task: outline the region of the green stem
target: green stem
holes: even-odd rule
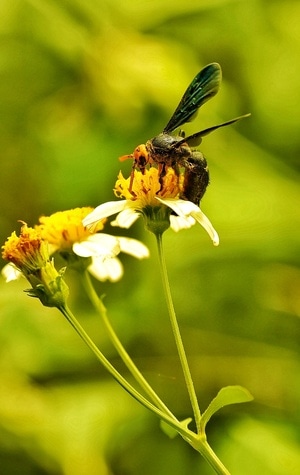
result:
[[[107,310],[102,301],[97,294],[91,282],[90,275],[86,272],[81,274],[84,287],[91,302],[100,316],[112,343],[128,369],[138,383],[155,405],[163,412],[167,414],[175,420],[179,422],[166,405],[162,401],[141,373],[132,360],[116,334],[107,316]]]
[[[190,440],[189,443],[193,448],[199,452],[202,456],[215,471],[218,475],[230,475],[230,473],[217,456],[212,449],[206,440],[207,439],[203,439],[197,438],[197,440]]]
[[[105,357],[85,331],[66,304],[57,308],[62,313],[78,334],[95,355],[102,365],[123,388],[135,399],[165,422],[176,430],[182,437],[189,444],[204,457],[204,458],[212,467],[218,475],[230,475],[230,474],[210,447],[203,436],[198,435],[188,429],[185,425],[181,423],[172,415],[167,414],[159,408],[154,405],[138,392],[111,364]]]
[[[172,427],[184,437],[185,435],[189,441],[189,431],[180,424],[174,416],[170,416],[162,411],[151,403],[134,388],[113,366],[105,357],[82,327],[67,305],[58,307],[58,309],[65,317],[82,339],[92,351],[103,366],[124,389],[139,402],[145,407],[154,413]]]
[[[161,272],[163,285],[170,319],[173,332],[182,368],[185,380],[191,403],[194,415],[197,431],[199,434],[200,426],[201,414],[192,378],[187,359],[179,327],[177,320],[172,298],[164,255],[162,241],[162,234],[156,235]]]

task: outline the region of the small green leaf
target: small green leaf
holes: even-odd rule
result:
[[[217,395],[211,402],[208,407],[204,412],[201,419],[201,429],[204,433],[205,429],[205,426],[212,416],[215,413],[223,407],[228,405],[252,401],[253,397],[249,391],[241,386],[228,386],[223,388],[219,391]]]
[[[175,438],[178,434],[178,432],[172,427],[163,420],[160,420],[160,427],[165,434],[171,439]]]
[[[172,427],[164,421],[162,419],[160,422],[160,426],[162,430],[168,437],[172,439],[176,437],[178,434],[177,430]],[[188,429],[188,425],[192,420],[192,418],[188,418],[182,421],[181,420],[181,425],[186,429]]]

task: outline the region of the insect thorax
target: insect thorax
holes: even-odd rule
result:
[[[150,160],[156,163],[163,163],[168,166],[173,166],[180,163],[182,159],[186,158],[190,155],[191,151],[190,147],[186,143],[176,146],[177,142],[182,142],[182,136],[174,136],[164,133],[162,133],[150,140],[146,144],[146,148],[148,152]]]

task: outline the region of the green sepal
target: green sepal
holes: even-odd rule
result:
[[[160,206],[146,206],[142,209],[142,213],[144,218],[145,223],[145,227],[156,236],[161,235],[170,227],[170,215],[172,210],[166,206],[158,205]]]
[[[65,268],[61,269],[58,273],[55,269],[55,274],[53,271],[54,267],[50,263],[43,268],[39,272],[39,278],[34,275],[28,275],[27,278],[31,284],[33,288],[25,290],[28,296],[38,298],[44,306],[51,307],[60,307],[66,304],[67,299],[69,294],[69,289],[63,278]],[[51,281],[51,279],[54,275],[54,277]]]

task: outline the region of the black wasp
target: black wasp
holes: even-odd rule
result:
[[[177,134],[172,135],[175,129],[192,120],[200,107],[217,93],[220,87],[222,77],[221,66],[217,63],[211,63],[202,69],[196,76],[188,87],[172,116],[163,131],[159,135],[136,147],[133,154],[122,156],[121,160],[132,158],[134,161],[130,187],[131,190],[134,177],[134,169],[138,169],[144,174],[147,165],[157,164],[158,168],[161,187],[163,186],[163,179],[166,174],[168,168],[171,167],[179,174],[179,167],[184,168],[184,183],[181,198],[191,201],[198,205],[206,189],[209,182],[209,174],[206,160],[200,151],[193,148],[200,144],[203,136],[207,135],[217,129],[232,124],[240,119],[248,116],[249,114],[244,115],[200,131],[186,137],[183,131],[179,130]]]

